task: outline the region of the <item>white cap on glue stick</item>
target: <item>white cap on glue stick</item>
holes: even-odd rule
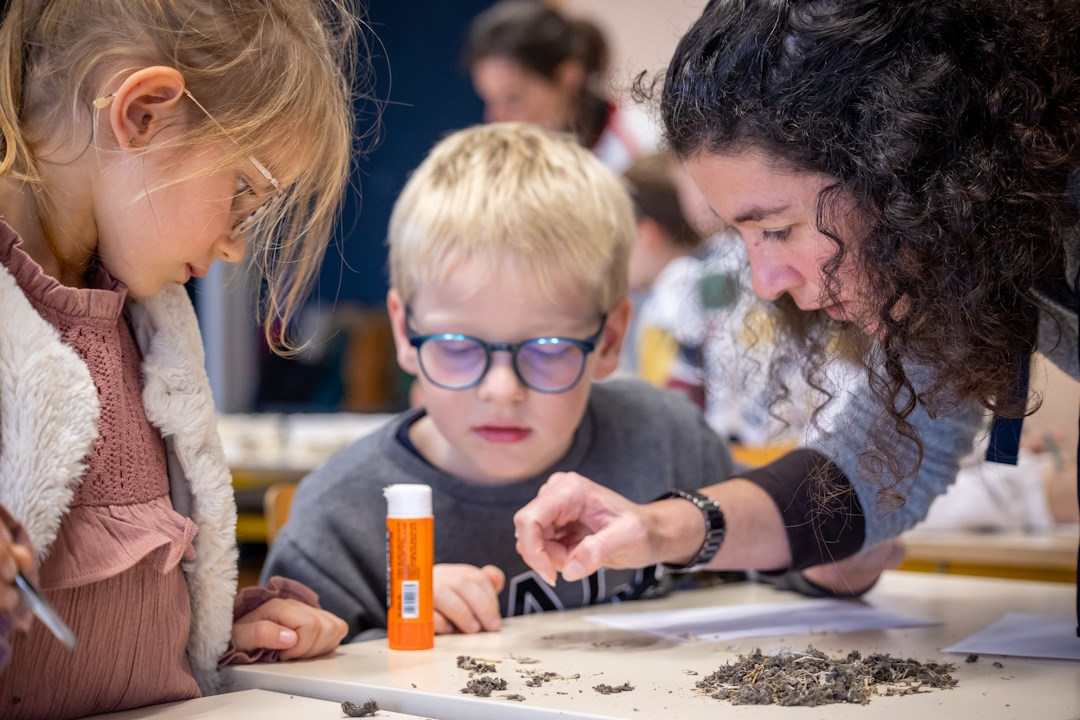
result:
[[[394,484],[384,487],[383,493],[387,501],[387,517],[403,519],[412,518],[424,518],[433,516],[432,501],[432,490],[430,486],[422,484]]]

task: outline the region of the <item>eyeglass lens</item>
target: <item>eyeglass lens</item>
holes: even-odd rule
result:
[[[526,342],[518,348],[513,359],[518,375],[529,388],[546,392],[558,392],[570,389],[579,379],[585,363],[585,353],[578,345],[553,339],[537,339]],[[431,338],[420,346],[420,360],[423,371],[434,384],[450,389],[471,387],[482,379],[488,363],[486,347],[478,341],[468,338]]]

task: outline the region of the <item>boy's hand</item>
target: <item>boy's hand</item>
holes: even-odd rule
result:
[[[15,577],[18,571],[30,572],[34,565],[32,553],[29,548],[14,542],[11,534],[6,526],[0,521],[0,611],[12,611],[19,605],[20,597],[14,586]]]
[[[348,626],[343,620],[328,612],[308,605],[297,600],[276,598],[266,602],[234,623],[232,633],[232,643],[238,651],[250,652],[260,649],[280,650],[280,660],[315,657],[329,652],[337,648],[348,631]]]
[[[447,634],[455,632],[470,633],[499,630],[501,624],[498,595],[505,583],[505,574],[498,568],[489,564],[481,568],[466,564],[450,564],[445,563],[435,565],[433,571],[433,598],[435,630],[436,634]]]

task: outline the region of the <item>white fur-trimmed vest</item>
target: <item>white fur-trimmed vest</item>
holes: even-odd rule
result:
[[[166,442],[171,496],[175,510],[197,523],[196,558],[183,562],[191,603],[191,630],[186,651],[201,691],[209,695],[218,689],[217,659],[226,649],[231,633],[233,600],[237,586],[236,511],[230,477],[217,432],[214,405],[204,367],[204,354],[194,310],[182,286],[170,285],[154,298],[129,302],[135,337],[143,355],[143,402],[149,421],[157,428]],[[98,397],[88,367],[33,308],[7,269],[0,265],[0,502],[27,530],[39,563],[47,555],[83,474],[84,459],[97,435]]]

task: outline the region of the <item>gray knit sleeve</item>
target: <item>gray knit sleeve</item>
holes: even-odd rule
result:
[[[933,416],[920,402],[908,419],[922,442],[924,454],[918,473],[912,478],[907,478],[894,488],[906,500],[900,508],[885,506],[878,501],[878,490],[894,481],[886,473],[880,480],[866,476],[864,455],[872,448],[868,437],[872,427],[885,430],[882,440],[897,451],[901,466],[911,467],[916,462],[918,449],[914,443],[898,435],[889,422],[878,424],[884,410],[871,393],[865,372],[854,374],[846,391],[833,400],[820,422],[820,427],[810,430],[806,447],[819,452],[837,465],[855,490],[865,516],[864,548],[899,535],[925,517],[932,501],[946,490],[955,478],[962,458],[971,452],[976,435],[980,430],[986,413],[974,402],[954,401]],[[928,374],[923,368],[907,368],[908,375],[916,389],[927,386]]]

